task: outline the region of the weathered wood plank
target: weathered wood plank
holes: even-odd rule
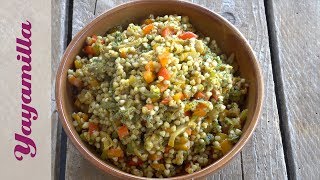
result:
[[[65,47],[66,47],[66,42],[65,38],[66,32],[65,24],[66,10],[66,0],[57,0],[52,2],[52,21],[51,19],[52,27],[52,35],[51,33],[52,45],[51,76],[52,91],[51,89],[51,118],[52,132],[51,130],[52,136],[52,149],[51,158],[52,164],[51,169],[52,175],[52,179],[58,179],[59,175],[60,165],[60,137],[62,128],[60,124],[58,119],[58,115],[56,110],[55,97],[55,77],[56,71],[59,65],[60,60]]]
[[[265,178],[286,179],[286,172],[281,139],[279,128],[279,121],[275,98],[268,39],[266,20],[264,12],[264,5],[262,0],[258,1],[238,1],[236,2],[231,0],[207,1],[194,0],[194,2],[202,5],[219,13],[240,29],[240,30],[247,38],[254,49],[262,67],[265,80],[266,95],[264,108],[261,119],[256,132],[250,142],[245,147],[242,153],[237,156],[231,163],[221,170],[207,179],[243,179],[241,178],[250,179]],[[94,179],[103,179],[105,175],[100,171],[94,171],[95,169],[90,163],[83,159],[73,145],[68,144],[67,170],[66,179],[76,179],[86,177],[94,177]],[[77,31],[94,17],[94,15],[98,15],[106,10],[124,2],[115,0],[98,0],[96,6],[96,10],[94,10],[94,3],[84,5],[84,2],[75,2],[74,10],[77,15],[78,20],[74,21],[75,24],[73,34]],[[79,167],[84,169],[79,171]],[[80,20],[82,22],[76,22]]]
[[[282,122],[287,147],[286,152],[288,156],[288,167],[290,171],[290,176],[294,179],[319,179],[320,173],[320,151],[319,147],[320,141],[320,130],[318,127],[320,115],[319,109],[320,101],[320,52],[319,54],[320,43],[319,39],[320,35],[320,1],[316,0],[303,1],[293,0],[285,0],[283,1],[269,1],[270,5],[272,27],[273,43],[276,47],[274,59],[275,64],[279,66],[277,70],[277,84],[280,90],[280,103],[283,105],[281,109],[283,110]]]
[[[75,0],[73,6],[73,11],[72,30],[72,37],[87,24],[94,18],[94,14],[96,2],[98,0]]]

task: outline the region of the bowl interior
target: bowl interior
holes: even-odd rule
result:
[[[263,90],[260,72],[257,62],[250,47],[241,34],[223,19],[219,16],[203,8],[189,3],[177,1],[140,1],[128,3],[115,8],[103,14],[90,23],[75,36],[68,47],[61,62],[57,75],[56,96],[60,118],[67,133],[70,138],[83,155],[103,170],[115,175],[125,177],[135,177],[132,175],[122,173],[114,168],[110,170],[108,165],[103,165],[99,157],[94,154],[86,144],[82,142],[72,125],[72,120],[71,115],[73,111],[73,99],[71,91],[71,87],[67,81],[67,70],[73,67],[73,61],[76,55],[80,54],[84,44],[86,37],[94,34],[103,35],[114,26],[121,25],[125,28],[130,22],[140,23],[151,14],[156,15],[154,16],[176,14],[189,16],[191,22],[197,31],[217,41],[218,45],[226,55],[235,54],[235,59],[239,66],[240,75],[248,80],[250,84],[247,100],[248,117],[243,129],[243,134],[240,140],[230,152],[212,165],[194,174],[199,177],[207,174],[218,169],[233,157],[242,147],[253,131],[261,108]],[[182,178],[190,177],[186,175]]]

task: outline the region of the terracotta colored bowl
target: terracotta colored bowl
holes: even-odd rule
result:
[[[85,41],[86,37],[95,34],[101,35],[105,34],[107,30],[117,25],[121,25],[125,26],[132,22],[138,23],[147,18],[149,14],[160,15],[165,15],[176,14],[189,16],[191,22],[199,32],[216,40],[222,51],[228,55],[235,52],[236,61],[238,62],[240,74],[250,82],[247,101],[248,117],[243,129],[243,133],[237,144],[225,155],[219,160],[197,172],[171,178],[172,179],[187,179],[203,177],[216,171],[227,164],[243,147],[251,136],[257,124],[262,104],[263,96],[263,84],[262,77],[258,62],[254,55],[253,50],[240,32],[232,25],[219,15],[205,8],[188,2],[164,0],[165,1],[157,1],[148,0],[144,1],[137,1],[124,4],[116,7],[104,13],[92,21],[75,36],[67,48],[65,52],[58,70],[56,78],[56,99],[58,112],[64,129],[70,139],[83,156],[96,166],[105,172],[121,178],[140,179],[147,179],[126,173],[120,170],[100,159],[98,155],[86,144],[81,140],[72,123],[73,104],[71,88],[67,80],[67,70],[73,67],[73,61],[78,53],[80,53]]]

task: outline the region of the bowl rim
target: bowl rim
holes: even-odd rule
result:
[[[247,50],[248,50],[249,55],[253,60],[253,68],[257,77],[257,103],[254,109],[252,119],[246,130],[242,135],[240,139],[229,152],[218,160],[204,168],[191,174],[186,174],[163,179],[185,179],[200,178],[216,172],[227,164],[239,153],[247,142],[251,137],[258,123],[262,107],[264,96],[264,86],[262,72],[258,61],[249,43],[240,31],[232,24],[220,15],[203,6],[190,2],[180,0],[176,1],[164,0],[157,1],[149,0],[141,0],[137,1],[133,1],[121,4],[106,11],[92,20],[85,26],[74,36],[63,54],[59,67],[56,74],[55,91],[56,105],[60,121],[68,137],[76,148],[87,160],[104,172],[120,178],[138,179],[145,180],[150,178],[136,176],[113,167],[103,160],[98,157],[87,148],[75,130],[71,122],[69,122],[67,116],[69,116],[65,110],[64,105],[64,99],[62,98],[62,93],[60,90],[63,82],[61,78],[67,78],[61,76],[62,72],[67,70],[66,63],[68,60],[69,55],[82,36],[93,26],[108,15],[119,11],[127,7],[145,3],[181,3],[189,7],[197,9],[207,16],[214,16],[221,21],[236,34],[237,34]],[[160,179],[158,178],[151,178],[154,179]]]

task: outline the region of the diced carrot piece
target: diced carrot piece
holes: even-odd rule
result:
[[[193,38],[197,38],[198,36],[192,32],[185,32],[183,33],[178,36],[179,38],[184,40]]]
[[[99,131],[99,129],[98,125],[92,122],[89,122],[89,130],[88,131],[90,135],[95,131]]]
[[[206,111],[205,111],[202,109],[196,109],[193,114],[195,116],[204,117],[206,115]]]
[[[150,24],[146,25],[143,29],[144,34],[148,34],[153,30],[154,26],[153,24]]]
[[[123,51],[121,52],[120,53],[120,57],[123,58],[127,58],[127,54]]]
[[[193,114],[193,115],[201,117],[204,117],[207,113],[205,109],[208,107],[204,104],[203,103],[199,103],[196,108],[196,109]]]
[[[123,151],[122,150],[118,148],[116,149],[117,148],[114,148],[107,150],[107,156],[111,158],[116,157],[123,157],[124,155]]]
[[[91,36],[93,37],[88,37],[86,41],[86,44],[90,46],[97,41],[97,36],[95,35]]]
[[[90,55],[94,55],[95,54],[94,50],[92,46],[85,46],[84,51],[86,54]]]
[[[193,96],[197,99],[206,99],[206,98],[205,94],[201,92],[198,92]]]
[[[162,29],[161,35],[163,36],[161,37],[166,37],[171,35],[174,34],[174,29],[171,27],[164,27],[166,28]]]
[[[207,105],[203,103],[199,103],[197,106],[197,109],[203,109],[207,108]]]
[[[233,145],[228,139],[223,140],[220,144],[222,153],[225,155],[226,154],[232,149]]]
[[[163,81],[158,84],[157,85],[160,90],[160,92],[164,92],[167,88],[168,90],[169,85],[163,83]]]
[[[169,52],[165,51],[165,52],[159,55],[158,58],[160,63],[162,67],[164,67],[168,64],[169,58]]]
[[[184,94],[181,92],[177,93],[173,96],[174,101],[175,100],[176,101],[184,99]]]
[[[153,82],[155,79],[155,75],[150,71],[145,71],[143,74],[143,76],[146,82],[149,83]]]
[[[190,136],[192,132],[191,128],[187,128],[186,131],[186,133]]]
[[[146,106],[148,110],[152,110],[154,107],[154,105],[152,104],[146,104]]]
[[[130,134],[129,133],[128,128],[124,125],[120,127],[119,127],[117,131],[119,138],[121,139],[126,136]]]
[[[164,67],[160,68],[160,69],[158,73],[158,76],[162,76],[165,80],[169,80],[171,76],[170,75],[168,70]]]
[[[146,25],[153,23],[153,20],[151,19],[146,19],[144,22],[144,24],[148,24]]]
[[[172,100],[171,97],[167,97],[165,98],[160,102],[163,104],[168,105],[171,100]]]
[[[146,71],[150,71],[153,72],[154,70],[154,65],[153,61],[149,61],[145,66]]]
[[[162,155],[159,155],[155,153],[154,154],[150,154],[149,157],[150,160],[154,161],[158,161],[158,160],[162,159]]]
[[[216,102],[218,100],[218,96],[216,90],[212,90],[212,96],[211,96]]]
[[[71,77],[69,74],[68,79],[69,83],[77,87],[82,87],[83,85],[82,81],[80,79],[75,77],[76,76],[71,75]]]

